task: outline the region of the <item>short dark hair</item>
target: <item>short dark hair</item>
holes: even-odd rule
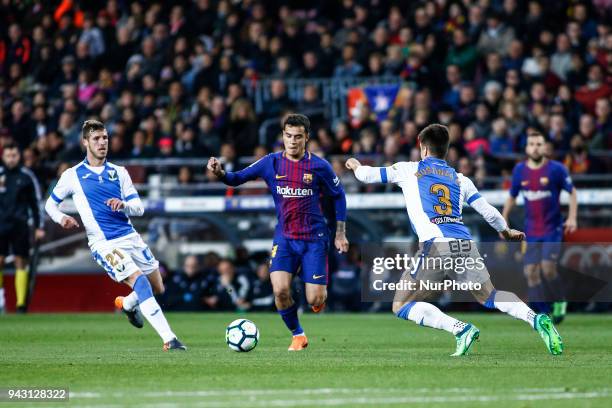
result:
[[[431,124],[426,127],[420,132],[418,137],[420,144],[427,147],[432,156],[439,158],[442,158],[446,157],[448,150],[450,141],[448,128],[446,126],[439,124]]]
[[[300,114],[288,114],[284,119],[282,125],[282,130],[284,130],[287,125],[297,127],[302,126],[304,129],[306,134],[310,134],[310,121],[307,116]]]
[[[9,150],[16,149],[20,151],[21,151],[17,143],[11,140],[12,141],[10,141],[4,145],[2,150]]]
[[[82,130],[82,138],[84,139],[88,139],[90,133],[94,131],[102,130],[106,129],[103,123],[97,120],[89,119],[91,120],[87,120],[83,123]]]
[[[527,138],[534,137],[543,137],[546,143],[547,139],[544,135],[544,134],[539,131],[533,130],[531,131],[529,131],[527,135]]]

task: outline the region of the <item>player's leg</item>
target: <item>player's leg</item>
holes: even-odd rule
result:
[[[4,268],[5,256],[4,257],[5,252],[2,251],[2,247],[3,243],[1,241],[0,244],[0,314],[4,314],[5,302],[4,290],[3,281],[3,272]],[[0,237],[0,240],[2,240],[2,237]]]
[[[159,268],[159,263],[154,256],[146,244],[139,235],[121,242],[120,248],[127,252],[141,272],[146,275],[152,287],[154,295],[164,294],[165,289]],[[133,290],[128,296],[124,297],[120,296],[115,299],[115,304],[117,308],[121,308],[128,316],[132,322],[130,313],[137,314],[138,298],[136,293]],[[136,314],[134,318],[139,318]]]
[[[496,309],[511,316],[524,321],[535,329],[536,327],[536,313],[513,293],[505,291],[497,291],[490,280],[481,284],[481,289],[470,292],[478,302],[489,309]]]
[[[137,295],[140,309],[142,313],[164,342],[164,351],[175,349],[180,350],[186,350],[186,347],[179,342],[176,336],[172,331],[167,321],[161,308],[154,297],[151,285],[149,281],[141,271],[137,270],[124,279],[124,283],[131,287]]]
[[[313,308],[313,312],[318,313],[325,307],[325,303],[327,298],[327,289],[326,285],[321,284],[317,284],[306,282],[305,285],[306,298],[309,305]]]
[[[566,314],[567,303],[565,300],[565,292],[563,282],[561,277],[558,273],[557,264],[561,250],[561,242],[562,236],[555,234],[543,244],[542,253],[542,260],[541,264],[544,281],[543,283],[547,290],[552,301],[551,315],[555,323],[560,323],[564,318]]]
[[[292,342],[288,350],[295,351],[301,350],[307,347],[308,342],[298,317],[298,306],[294,301],[291,292],[291,284],[293,277],[299,266],[299,260],[300,256],[296,249],[301,249],[292,247],[292,241],[284,239],[283,237],[275,237],[271,252],[270,267],[270,278],[273,290],[276,308],[283,321],[288,329],[292,334]]]
[[[302,256],[300,276],[305,284],[307,302],[315,313],[319,313],[324,309],[327,298],[328,270],[328,245],[326,241],[320,241],[306,242],[304,244],[306,249]]]
[[[554,355],[561,354],[563,350],[563,345],[562,340],[559,334],[556,330],[550,318],[545,314],[537,314],[523,302],[512,292],[496,290],[490,280],[482,284],[482,289],[471,291],[478,302],[491,309],[495,308],[511,316],[524,321],[537,331],[540,335],[545,343],[549,352]]]
[[[270,277],[274,295],[277,310],[287,328],[292,334],[292,341],[288,349],[290,351],[298,351],[308,347],[308,341],[304,331],[299,321],[298,314],[298,306],[294,301],[291,294],[291,285],[293,274],[286,271],[276,270],[270,273]]]
[[[142,313],[147,320],[160,336],[164,343],[164,350],[177,349],[184,350],[186,349],[178,340],[170,328],[168,323],[161,308],[153,296],[152,288],[149,281],[138,267],[129,252],[121,248],[126,242],[115,242],[111,244],[106,243],[99,246],[92,252],[94,258],[106,271],[115,281],[124,283],[133,289]]]
[[[524,274],[527,280],[528,292],[528,300],[531,307],[538,313],[546,313],[549,311],[549,307],[546,301],[546,294],[542,282],[540,264],[542,257],[542,249],[541,242],[533,240],[535,241],[524,242],[525,248],[523,261],[524,267]]]
[[[15,255],[15,261],[14,259],[15,269],[15,277],[14,281],[16,300],[16,311],[19,313],[26,313],[26,304],[28,284],[27,258],[21,256]]]
[[[15,282],[14,280],[16,299],[16,309],[18,313],[24,313],[26,310],[26,306],[28,287],[28,259],[30,247],[29,232],[28,226],[25,224],[14,228],[14,234],[12,242],[13,252],[15,256]]]
[[[152,287],[154,295],[160,295],[164,293],[165,291],[165,287],[159,269],[155,269],[153,272],[146,274],[147,277]]]
[[[399,318],[405,320],[409,320],[421,326],[425,326],[447,331],[455,335],[457,342],[456,352],[452,356],[457,356],[466,354],[472,344],[479,336],[479,332],[476,327],[468,323],[456,319],[446,314],[433,304],[423,301],[432,295],[433,292],[419,289],[419,280],[424,279],[432,282],[439,281],[444,277],[442,271],[426,270],[420,266],[414,274],[414,278],[409,270],[405,271],[400,279],[402,281],[414,283],[404,285],[404,287],[413,287],[417,289],[413,290],[406,289],[396,291],[392,305],[392,311]]]
[[[441,282],[447,272],[442,269],[446,257],[451,256],[450,246],[449,242],[435,243],[428,242],[424,244],[414,257],[419,260],[413,270],[405,271],[401,279],[408,282],[412,281],[412,285],[404,286],[408,288],[419,288],[415,290],[409,290],[397,291],[394,299],[393,310],[396,316],[407,320],[411,320],[420,325],[431,327],[447,331],[455,335],[456,341],[456,352],[451,356],[461,356],[467,354],[471,346],[479,337],[480,332],[477,327],[469,323],[461,321],[447,315],[434,305],[420,300],[425,299],[434,293],[420,288],[420,283],[427,282]]]
[[[432,292],[418,289],[413,291],[405,290],[400,290],[396,291],[392,306],[392,312],[399,318],[405,320],[409,320],[421,326],[425,326],[443,330],[456,335],[462,331],[468,324],[447,315],[434,305],[423,300],[431,297]],[[402,276],[401,281],[413,281],[418,288],[418,281],[412,279],[409,272],[405,272]]]

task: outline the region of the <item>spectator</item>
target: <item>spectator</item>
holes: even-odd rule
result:
[[[194,255],[189,255],[184,258],[182,270],[172,275],[172,279],[168,282],[166,290],[166,306],[169,310],[182,311],[195,311],[202,310],[203,305],[202,298],[207,288],[207,283],[202,274],[201,266],[198,258]]]
[[[586,85],[578,89],[575,94],[576,99],[589,113],[594,113],[597,99],[609,97],[612,92],[612,87],[603,81],[603,70],[599,65],[593,64],[588,69],[588,76]]]
[[[363,72],[363,68],[356,60],[356,55],[355,48],[351,45],[347,45],[343,47],[342,56],[343,61],[342,65],[337,66],[334,72],[334,77],[350,77],[359,76]]]
[[[476,66],[478,59],[478,53],[475,47],[469,43],[465,31],[458,29],[453,32],[453,45],[449,50],[446,59],[446,65],[455,65],[458,67],[463,78],[472,78],[475,73]]]
[[[342,311],[357,312],[361,310],[362,305],[360,301],[361,286],[360,283],[360,263],[359,265],[360,251],[356,246],[351,246],[346,254],[339,254],[335,251],[333,251],[334,258],[333,263],[336,265],[331,275],[330,289],[330,308],[335,311]]]
[[[590,174],[600,172],[601,168],[599,161],[588,153],[586,146],[586,142],[580,134],[576,134],[571,139],[569,152],[565,155],[564,164],[568,169],[571,174]]]
[[[250,288],[250,284],[248,278],[243,275],[237,275],[233,263],[226,259],[220,261],[217,267],[217,275],[211,278],[207,292],[204,298],[204,302],[209,309],[221,311],[246,310],[250,308],[251,304],[247,301]]]
[[[514,31],[511,27],[507,27],[502,21],[498,13],[492,12],[487,16],[486,23],[486,28],[480,35],[477,46],[478,50],[481,54],[486,54],[494,52],[498,52],[505,56],[510,44],[515,36]]]
[[[612,117],[609,99],[600,98],[596,102],[595,112],[596,116],[596,126],[598,134],[597,142],[594,142],[592,147],[596,149],[612,148]]]
[[[493,121],[492,129],[492,133],[489,139],[490,141],[490,150],[492,154],[497,155],[502,155],[510,153],[513,151],[513,143],[507,131],[507,125],[505,119],[499,118]]]
[[[178,138],[174,146],[174,151],[176,156],[181,157],[201,157],[204,152],[199,146],[196,137],[195,131],[190,127],[183,127],[178,133]]]
[[[249,101],[245,99],[237,99],[231,108],[227,136],[227,140],[232,143],[237,147],[236,152],[239,156],[246,156],[250,155],[257,144],[257,140],[258,136],[257,131],[256,117],[252,107]]]
[[[221,145],[221,137],[219,132],[214,129],[213,122],[211,115],[206,113],[199,117],[198,124],[198,143],[207,151],[213,156],[218,156]]]
[[[143,159],[155,157],[156,150],[148,145],[146,143],[145,133],[140,129],[134,132],[132,140],[132,148],[130,154],[131,158],[141,158]]]
[[[249,295],[248,297],[251,311],[271,311],[275,310],[274,297],[270,280],[268,264],[266,263],[261,263],[256,270],[256,278],[252,281]]]

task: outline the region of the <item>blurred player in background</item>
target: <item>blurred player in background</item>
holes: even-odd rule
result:
[[[3,270],[5,259],[11,252],[14,256],[15,274],[16,309],[18,313],[25,313],[28,287],[28,274],[27,267],[30,248],[30,237],[28,223],[28,217],[32,216],[35,228],[35,240],[42,240],[46,234],[43,229],[44,223],[40,208],[41,192],[38,181],[33,173],[28,169],[20,164],[21,155],[17,144],[9,144],[4,146],[0,168],[0,307],[0,313],[4,311],[5,301],[3,283]]]
[[[88,242],[94,258],[113,280],[124,283],[134,290],[128,296],[115,298],[115,304],[124,311],[133,325],[139,328],[143,328],[142,313],[164,341],[163,350],[186,350],[185,346],[176,338],[153,294],[163,292],[164,288],[159,270],[159,264],[147,246],[131,224],[129,216],[143,216],[144,207],[126,169],[110,163],[106,160],[109,142],[107,131],[103,123],[95,120],[86,120],[82,128],[82,142],[87,151],[86,159],[63,173],[46,203],[45,209],[52,219],[66,229],[78,228],[79,224],[74,218],[61,212],[58,205],[65,199],[72,196],[88,236]]]
[[[363,166],[353,157],[346,162],[346,167],[355,172],[356,179],[365,183],[396,183],[402,188],[410,220],[420,242],[420,253],[415,257],[421,260],[413,270],[407,270],[402,276],[401,281],[414,282],[415,290],[398,290],[393,301],[393,312],[400,318],[413,321],[418,324],[448,331],[456,336],[456,351],[453,356],[465,355],[474,341],[479,337],[480,331],[474,325],[449,317],[434,305],[423,301],[432,293],[419,287],[418,281],[442,281],[446,275],[455,281],[480,284],[480,289],[471,290],[474,297],[487,308],[495,308],[527,323],[539,333],[551,354],[562,354],[563,343],[550,318],[544,314],[537,314],[518,298],[514,293],[495,290],[486,268],[466,268],[465,272],[459,273],[453,270],[437,269],[426,258],[443,258],[443,262],[437,265],[447,265],[446,260],[458,256],[475,260],[482,259],[468,229],[462,222],[462,207],[465,202],[472,207],[507,240],[520,242],[524,237],[524,233],[509,228],[501,214],[482,197],[470,179],[455,171],[445,160],[449,145],[449,133],[445,126],[433,124],[422,130],[418,136],[422,161],[416,162],[400,162],[388,167],[377,167]]]
[[[243,170],[235,172],[224,172],[218,159],[210,158],[207,168],[228,185],[237,186],[260,177],[266,181],[274,200],[278,219],[271,254],[270,275],[277,309],[287,327],[294,334],[289,351],[301,350],[307,347],[308,341],[297,316],[297,305],[294,301],[290,289],[293,275],[298,272],[306,287],[306,298],[315,313],[324,309],[327,296],[328,270],[327,254],[329,238],[328,227],[322,211],[322,196],[330,196],[334,200],[336,227],[335,248],[346,253],[349,244],[346,235],[346,200],[343,188],[328,162],[307,151],[306,146],[310,132],[310,121],[305,115],[291,114],[284,119],[282,129],[284,151],[267,155]]]
[[[525,201],[525,219],[526,249],[524,255],[524,272],[527,278],[529,299],[536,310],[545,313],[551,313],[550,304],[543,300],[552,300],[552,315],[554,323],[560,323],[565,316],[567,303],[565,300],[563,284],[557,270],[557,263],[561,249],[561,245],[565,226],[565,233],[573,233],[577,227],[577,192],[565,167],[561,163],[548,158],[545,138],[541,133],[532,132],[528,134],[526,149],[527,160],[516,165],[513,172],[510,194],[504,206],[503,215],[507,222],[510,213],[516,202],[516,198],[521,191]],[[568,218],[564,225],[561,213],[560,192],[565,189],[570,195]]]

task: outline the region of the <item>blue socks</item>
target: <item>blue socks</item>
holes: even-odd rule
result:
[[[149,281],[145,275],[140,275],[136,280],[133,286],[133,290],[136,292],[139,302],[141,303],[150,298],[153,297],[152,288]]]
[[[533,310],[539,313],[550,313],[550,306],[546,299],[544,291],[543,284],[541,283],[532,287],[528,287],[528,294],[529,304]]]
[[[546,286],[549,295],[548,300],[555,302],[563,301],[565,299],[564,290],[564,286],[562,280],[558,274],[554,279],[550,280],[544,280],[543,282]]]
[[[278,310],[278,312],[281,316],[287,328],[291,331],[294,336],[303,334],[304,332],[299,322],[297,311],[297,304],[294,303],[293,305],[286,309]]]
[[[409,302],[403,306],[396,314],[397,317],[401,319],[408,320],[408,315],[413,306],[417,303],[415,302]]]

